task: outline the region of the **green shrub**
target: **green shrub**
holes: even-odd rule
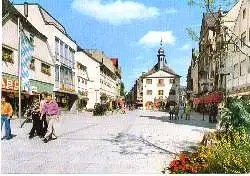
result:
[[[100,103],[96,104],[94,109],[93,114],[95,116],[100,116],[105,115],[106,111],[107,113],[108,108],[107,104],[98,104]]]
[[[229,174],[238,173],[249,173],[250,171],[250,147],[249,143],[245,143],[238,140],[238,141],[234,140],[234,143],[227,142],[224,138],[222,141],[215,145],[211,147],[211,154],[207,162],[208,166],[206,170],[202,173],[227,173],[225,174],[231,173]]]

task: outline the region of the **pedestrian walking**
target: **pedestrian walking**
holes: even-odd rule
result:
[[[182,120],[184,113],[184,107],[183,103],[180,103],[179,108],[179,115],[178,115]]]
[[[11,104],[6,101],[6,97],[2,96],[1,99],[1,131],[2,129],[3,124],[5,124],[5,138],[7,140],[11,139],[11,134],[10,117],[12,116],[13,110]],[[4,138],[4,137],[2,138],[3,140]]]
[[[189,103],[187,103],[186,106],[185,110],[186,116],[186,120],[190,120],[191,111],[191,107]]]
[[[53,100],[52,101],[52,97],[49,93],[46,98],[46,101],[42,108],[42,115],[46,114],[46,118],[48,125],[47,132],[44,137],[44,143],[46,143],[51,139],[57,139],[56,130],[56,121],[59,120],[59,108],[57,103]]]
[[[173,120],[174,110],[175,106],[174,105],[170,105],[170,111],[169,112],[170,116],[169,120]]]
[[[47,131],[48,125],[46,118],[46,114],[43,114],[42,116],[42,108],[45,103],[46,103],[45,96],[46,98],[48,94],[47,92],[43,92],[41,95],[40,108],[41,119],[42,127],[42,133],[43,137],[44,137]]]
[[[178,106],[175,106],[174,110],[175,120],[179,120],[179,110]]]
[[[42,120],[39,118],[41,117],[39,101],[37,98],[34,98],[33,102],[30,106],[29,110],[27,111],[31,111],[27,113],[31,114],[32,118],[33,124],[32,128],[29,134],[29,138],[31,139],[35,136],[35,132],[41,139],[43,136]]]

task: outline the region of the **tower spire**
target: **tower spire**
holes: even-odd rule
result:
[[[162,48],[162,37],[161,35],[161,39],[160,44]]]

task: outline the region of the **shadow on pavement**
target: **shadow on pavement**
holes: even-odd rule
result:
[[[169,116],[154,116],[142,115],[139,117],[147,118],[155,120],[159,120],[163,122],[165,122],[177,124],[189,125],[190,126],[203,127],[213,129],[215,129],[216,125],[215,123],[209,123],[208,120],[203,121],[202,119],[195,117],[191,118],[193,117],[191,116],[190,120],[185,120],[185,118],[184,118],[177,120],[169,120]]]
[[[141,137],[136,137],[138,136],[123,133],[119,133],[117,136],[113,137],[110,139],[105,139],[105,141],[109,141],[110,142],[114,145],[116,145],[120,148],[119,149],[118,151],[114,151],[112,152],[117,152],[121,154],[122,155],[130,155],[141,154],[145,156],[147,156],[153,154],[177,154],[173,152],[160,147]]]

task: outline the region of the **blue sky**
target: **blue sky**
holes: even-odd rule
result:
[[[57,19],[66,29],[68,33],[81,47],[89,49],[97,49],[105,52],[108,57],[115,57],[119,58],[119,63],[122,69],[122,79],[125,85],[125,89],[129,90],[141,73],[149,70],[157,61],[157,51],[160,46],[160,39],[163,38],[164,47],[168,65],[178,74],[182,76],[181,81],[181,85],[186,85],[186,77],[187,71],[191,58],[191,48],[197,46],[187,34],[185,28],[190,27],[199,32],[200,28],[202,14],[202,10],[197,7],[188,7],[187,0],[96,0],[25,0],[28,2],[38,3]],[[23,0],[14,0],[14,3],[23,3]]]

